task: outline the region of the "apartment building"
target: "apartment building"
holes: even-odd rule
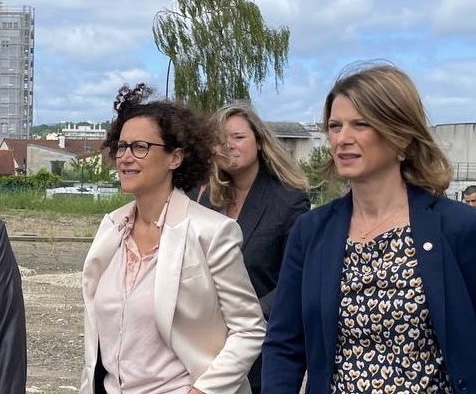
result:
[[[30,6],[13,6],[0,2],[0,138],[29,138],[33,119],[33,90],[34,68],[34,8]]]
[[[68,122],[62,125],[60,132],[67,139],[105,139],[107,134],[107,129],[102,128],[102,124],[98,123],[78,124]]]

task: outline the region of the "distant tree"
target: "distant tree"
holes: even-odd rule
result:
[[[331,153],[329,147],[320,147],[318,148],[314,148],[308,160],[299,162],[301,167],[304,171],[309,181],[310,187],[310,194],[311,202],[315,205],[321,205],[343,194],[346,189],[344,180],[336,180],[330,181],[324,178],[321,172],[323,165],[329,160]]]
[[[249,99],[250,82],[260,88],[271,70],[275,73],[275,87],[283,78],[283,70],[287,63],[290,32],[287,26],[275,30],[268,27],[263,20],[259,7],[253,1],[243,0],[178,0],[174,9],[163,9],[156,14],[153,27],[153,33],[158,50],[167,56],[174,67],[174,84],[175,98],[206,110],[213,110],[236,99]]]
[[[42,125],[37,125],[32,127],[31,130],[31,136],[44,137],[48,134],[50,133],[57,132],[59,127],[59,124],[40,124]]]
[[[63,177],[65,179],[71,179],[80,180],[83,182],[111,181],[111,177],[110,173],[111,167],[108,162],[104,161],[101,163],[100,155],[97,155],[87,159],[75,158],[70,161],[70,163],[72,170],[64,172]]]
[[[111,123],[110,121],[106,121],[101,123],[101,128],[102,128],[109,132],[109,131],[111,127]]]
[[[322,183],[324,179],[320,173],[320,169],[323,165],[330,157],[330,149],[326,147],[317,147],[319,148],[314,148],[310,156],[307,161],[301,161],[300,165],[304,171],[309,181],[311,188],[317,187]]]

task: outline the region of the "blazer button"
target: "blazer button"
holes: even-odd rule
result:
[[[467,382],[465,380],[461,379],[459,379],[457,385],[459,390],[460,389],[462,391],[466,391],[467,389]]]

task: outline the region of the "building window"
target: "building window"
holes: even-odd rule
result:
[[[51,172],[52,174],[61,176],[63,173],[65,162],[65,161],[56,160],[50,162],[51,166]]]

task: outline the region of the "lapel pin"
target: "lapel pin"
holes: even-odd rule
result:
[[[433,244],[430,242],[425,242],[423,245],[423,249],[426,251],[430,251],[433,247]]]

